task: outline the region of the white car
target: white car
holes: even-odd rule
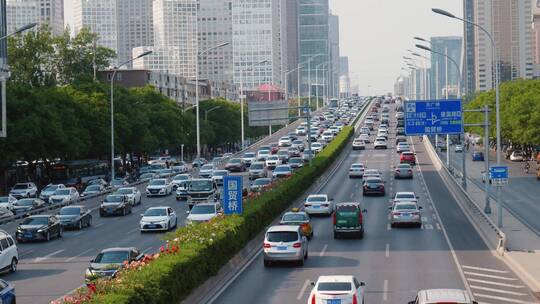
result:
[[[282,164],[281,158],[279,156],[275,155],[271,155],[266,158],[266,167],[272,170],[277,166]]]
[[[387,141],[383,138],[377,138],[374,143],[374,149],[387,149]]]
[[[367,147],[365,147],[365,142],[362,140],[358,138],[357,138],[353,140],[352,147],[353,150],[363,150]]]
[[[338,134],[340,130],[339,129],[337,126],[331,126],[328,130],[332,132],[334,135],[334,136]]]
[[[185,211],[188,215],[185,221],[185,225],[189,225],[197,223],[206,222],[218,216],[223,214],[223,210],[220,204],[216,202],[214,203],[200,203],[195,205],[190,211]]]
[[[370,143],[370,138],[369,134],[365,133],[361,133],[359,137],[358,138],[362,140],[366,143]]]
[[[189,169],[187,163],[184,161],[177,161],[179,162],[174,162],[170,167],[174,173],[183,173],[188,172]]]
[[[413,192],[396,192],[395,197],[394,195],[393,203],[402,202],[418,202],[418,196]]]
[[[18,250],[14,240],[11,235],[10,235],[5,231],[0,229],[0,242],[2,245],[2,249],[0,252],[0,269],[5,270],[9,270],[9,272],[16,272],[19,258],[18,254]]]
[[[334,138],[334,133],[331,131],[324,131],[321,136],[321,140],[322,139],[326,141],[329,142]]]
[[[307,135],[306,134],[306,128],[302,126],[299,126],[296,130],[296,135],[301,136]]]
[[[478,304],[478,302],[472,300],[472,298],[466,290],[454,289],[433,289],[429,290],[420,290],[414,300],[407,303],[412,304],[428,304],[445,303],[468,304]]]
[[[308,248],[309,244],[307,239],[299,225],[278,225],[274,226],[271,226],[266,232],[263,244],[263,261],[265,268],[276,262],[293,261],[298,263],[302,267],[305,261],[308,257]]]
[[[304,151],[305,147],[304,141],[300,140],[296,140],[292,143],[291,147],[297,149],[301,152]]]
[[[279,139],[278,144],[281,147],[287,147],[291,146],[292,142],[290,137],[286,136],[284,136]]]
[[[311,148],[311,149],[314,153],[318,153],[321,152],[324,147],[322,143],[318,142],[314,142],[316,143],[312,143]]]
[[[408,143],[404,142],[400,142],[396,147],[396,151],[397,153],[406,152],[410,151],[410,147]]]
[[[177,227],[178,221],[176,213],[171,207],[159,206],[161,207],[152,207],[146,210],[144,214],[141,214],[140,227],[140,232],[153,231],[167,231],[176,227]]]
[[[247,165],[245,166],[249,166],[254,162],[255,162],[257,158],[257,154],[254,152],[246,152],[242,157],[242,161]]]
[[[227,170],[214,170],[213,172],[212,179],[218,186],[222,186],[223,184],[224,177],[229,175],[229,171]]]
[[[373,177],[382,178],[382,172],[377,169],[365,169],[364,176],[363,176],[364,178]]]
[[[50,184],[46,186],[46,187],[42,189],[40,193],[39,198],[47,202],[49,198],[56,190],[61,188],[65,188],[65,185],[61,184]]]
[[[202,178],[211,178],[213,174],[214,166],[213,164],[206,164],[202,166],[199,171],[199,176]]]
[[[454,148],[454,152],[457,153],[462,153],[463,151],[463,145],[459,144],[456,144]]]
[[[510,156],[510,160],[513,161],[520,161],[518,162],[524,161],[525,157],[524,153],[521,151],[513,151]]]
[[[313,288],[308,298],[307,304],[327,304],[331,303],[348,304],[360,304],[364,303],[364,290],[365,282],[359,282],[354,276],[348,275],[332,275],[328,276],[320,276],[315,284],[313,281],[311,284]]]
[[[12,210],[13,206],[17,201],[17,199],[10,195],[6,196],[4,196],[0,197],[0,208],[4,208],[10,210]]]
[[[358,177],[362,178],[364,174],[365,168],[363,164],[361,163],[353,163],[350,168],[349,171],[349,177],[351,178]]]
[[[49,197],[49,204],[65,204],[76,201],[79,197],[79,194],[77,190],[73,187],[68,187],[64,188],[58,189]]]
[[[360,129],[360,133],[365,134],[367,134],[369,137],[370,131],[371,130],[367,127],[363,127]]]
[[[172,193],[172,185],[167,179],[163,179],[159,178],[160,179],[155,179],[151,180],[146,188],[146,195],[149,196],[159,195],[164,196],[168,195]]]
[[[269,150],[263,149],[264,150],[259,150],[257,153],[257,160],[260,161],[265,161],[267,157],[271,155]]]
[[[141,204],[142,196],[140,191],[135,187],[123,187],[119,189],[113,194],[118,195],[123,195],[127,198],[129,203],[133,206]]]
[[[306,199],[304,203],[304,211],[309,214],[322,214],[331,215],[334,210],[334,206],[333,199],[330,199],[327,194],[312,194],[314,195],[309,195]]]
[[[9,194],[17,199],[24,198],[37,197],[37,194],[38,190],[35,184],[31,182],[26,182],[28,183],[18,183],[13,186],[9,193]]]
[[[178,174],[172,179],[171,183],[173,187],[174,191],[179,185],[179,184],[192,178],[192,175],[190,174]]]
[[[88,185],[85,189],[81,195],[82,197],[91,195],[98,194],[104,191],[104,186],[100,184],[96,184],[98,185]]]

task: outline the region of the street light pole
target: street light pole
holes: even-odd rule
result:
[[[307,60],[308,64],[308,103],[310,108],[311,106],[311,85],[312,87],[311,80],[311,60],[319,56],[322,56],[326,54],[320,53],[312,56]]]
[[[151,54],[153,51],[147,51],[113,68],[113,73],[111,77],[110,84],[110,112],[111,134],[111,182],[115,177],[115,166],[114,162],[115,146],[114,117],[114,80],[118,69],[134,61],[135,60]]]
[[[201,155],[200,131],[200,124],[199,89],[199,77],[198,72],[199,58],[210,51],[229,45],[231,43],[226,42],[206,49],[202,51],[197,53],[195,68],[195,95],[196,101],[195,99],[196,113],[196,129],[197,151],[197,158],[200,159]]]
[[[439,9],[433,8],[433,12],[450,18],[459,20],[476,27],[483,31],[490,40],[492,48],[492,58],[495,62],[493,65],[495,69],[496,112],[496,155],[497,165],[501,166],[501,145],[500,122],[500,94],[499,90],[500,74],[500,61],[499,56],[493,36],[485,28],[474,22],[456,16],[449,12]],[[500,187],[498,185],[497,190],[498,211],[498,226],[501,227],[503,226],[502,218],[503,208],[502,209],[503,199]],[[489,145],[489,138],[486,138],[484,144]],[[489,154],[486,156],[489,161]]]

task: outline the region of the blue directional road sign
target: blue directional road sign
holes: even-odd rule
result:
[[[489,172],[490,178],[492,182],[492,184],[497,185],[507,184],[508,182],[508,178],[509,174],[507,166],[491,166]]]
[[[405,101],[404,107],[405,109],[405,131],[406,135],[426,135],[449,134],[459,134],[463,133],[463,129],[462,100],[426,100],[424,101]]]
[[[225,176],[223,179],[223,207],[225,215],[238,214],[242,214],[243,210],[242,200],[243,180],[242,176]]]

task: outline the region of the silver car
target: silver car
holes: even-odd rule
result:
[[[253,163],[252,163],[249,169],[249,179],[253,180],[254,179],[267,177],[268,173],[265,162],[255,162]]]
[[[413,177],[413,170],[410,164],[406,163],[401,163],[395,167],[394,173],[394,177],[397,179],[412,179]]]
[[[390,221],[391,227],[395,227],[398,225],[413,225],[417,227],[422,227],[421,212],[422,207],[418,206],[418,205],[415,201],[408,202],[401,201],[401,202],[394,203],[393,207],[390,207],[391,213]]]
[[[264,258],[264,266],[267,267],[273,262],[294,261],[303,266],[305,260],[308,256],[308,241],[306,236],[302,232],[300,226],[294,225],[279,225],[270,227],[266,232],[263,246]]]
[[[362,178],[364,175],[365,166],[361,163],[353,163],[350,168],[349,171],[349,177],[351,178],[358,177]]]

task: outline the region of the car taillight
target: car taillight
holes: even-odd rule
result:
[[[328,204],[322,204],[323,207],[328,207],[330,205]]]
[[[311,300],[311,304],[316,304],[316,299],[314,294],[313,293]]]
[[[352,300],[353,300],[352,303],[354,304],[358,304],[357,296],[358,295],[354,294]]]
[[[362,224],[363,219],[362,218],[362,214],[360,210],[359,211],[358,216],[358,220],[359,224]]]
[[[408,170],[408,173],[412,173],[412,170]]]
[[[420,215],[420,213],[418,212],[412,212],[412,215]]]
[[[301,248],[301,244],[302,245],[299,241],[298,243],[294,243],[293,246],[295,248]]]
[[[336,225],[337,221],[336,217],[336,213],[334,213],[333,216],[333,225]]]
[[[304,204],[305,207],[311,207],[312,205],[308,203]]]
[[[263,247],[267,249],[272,247],[271,246],[269,243],[268,243],[264,243]]]
[[[400,173],[400,170],[396,170],[395,172],[398,173]]]
[[[395,216],[398,216],[402,214],[399,212],[393,212],[394,217]]]

